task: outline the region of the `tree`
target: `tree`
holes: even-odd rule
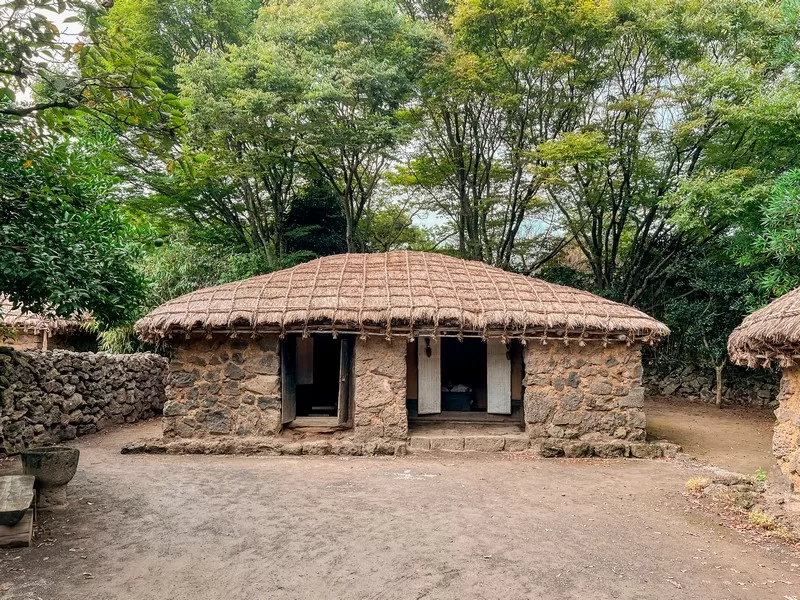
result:
[[[134,246],[136,235],[122,219],[112,200],[115,181],[108,173],[108,158],[101,140],[58,141],[35,145],[22,143],[14,134],[0,133],[0,229],[0,289],[16,305],[34,312],[69,316],[76,312],[89,311],[106,325],[121,321],[138,305],[144,291],[143,282],[132,265],[136,257]]]
[[[641,304],[649,313],[670,325],[671,335],[650,351],[649,361],[655,370],[674,371],[689,363],[714,371],[716,376],[716,405],[722,406],[723,373],[727,360],[727,342],[729,334],[749,312],[748,298],[751,287],[749,280],[750,269],[739,266],[730,259],[724,239],[720,242],[694,251],[688,255],[671,271],[670,284],[656,293],[651,292],[642,299]]]
[[[321,179],[313,178],[298,189],[286,220],[287,246],[289,253],[299,255],[303,253],[321,256],[343,253],[347,251],[345,235],[345,224],[335,191]]]
[[[587,74],[595,67],[597,48],[607,36],[608,15],[581,2],[483,2],[457,1],[447,27],[450,44],[423,81],[423,100],[414,114],[423,125],[419,151],[406,169],[407,183],[427,190],[441,212],[453,222],[459,239],[459,254],[509,268],[514,260],[518,236],[528,222],[548,206],[540,194],[542,181],[533,171],[537,164],[534,153],[537,146],[579,126],[582,108],[595,83]]]
[[[779,176],[762,201],[758,203],[749,222],[744,219],[731,244],[733,255],[741,266],[751,270],[750,281],[754,289],[749,295],[750,309],[758,308],[774,298],[782,295],[800,286],[800,170],[796,169]]]
[[[392,3],[385,0],[300,0],[273,3],[263,8],[250,44],[252,52],[266,52],[280,62],[281,66],[302,79],[296,112],[302,162],[336,190],[345,220],[348,251],[354,251],[362,246],[358,236],[358,226],[381,178],[398,146],[409,138],[410,128],[404,114],[415,92],[415,82],[424,69],[426,59],[436,42],[425,27],[400,14]]]
[[[522,225],[555,209],[563,244],[574,244],[585,256],[597,289],[609,290],[614,297],[635,304],[647,290],[668,280],[667,272],[694,248],[729,234],[756,199],[755,191],[797,160],[797,116],[791,105],[798,97],[798,84],[792,76],[792,40],[797,40],[797,20],[777,2],[729,0],[711,5],[679,0],[659,4],[634,0],[614,4],[553,0],[460,0],[452,11],[450,48],[425,82],[430,87],[418,112],[425,125],[417,157],[407,167],[415,182],[439,197],[439,210],[456,222],[462,255],[508,267],[514,264]],[[543,259],[556,255],[561,246],[549,243]]]
[[[0,6],[0,169],[3,183],[0,193],[0,291],[25,310],[64,315],[87,310],[106,323],[121,321],[136,305],[142,293],[142,282],[131,265],[135,236],[113,203],[118,181],[112,174],[115,164],[107,151],[115,144],[107,133],[122,136],[122,143],[130,147],[146,147],[171,138],[180,127],[175,98],[161,93],[154,79],[154,66],[97,24],[101,10],[97,4],[59,0],[20,0]],[[66,41],[53,21],[61,14],[65,23],[80,23],[85,29],[74,39]]]
[[[113,7],[103,20],[111,35],[122,36],[132,45],[151,56],[159,64],[163,91],[175,94],[179,92],[177,65],[189,62],[201,53],[223,51],[230,45],[242,43],[246,38],[260,4],[259,0],[173,0],[169,2],[154,0],[116,0]]]
[[[303,82],[291,65],[285,64],[275,47],[263,44],[249,44],[226,52],[205,52],[180,68],[182,96],[187,102],[186,112],[189,130],[188,149],[194,153],[202,153],[204,171],[230,188],[232,193],[216,202],[214,197],[207,205],[216,217],[238,231],[251,249],[263,253],[274,265],[287,251],[286,224],[298,178],[300,134],[298,124],[298,103],[302,94]]]
[[[77,111],[124,136],[128,144],[150,146],[155,142],[173,139],[181,124],[176,96],[162,93],[158,86],[157,63],[120,37],[114,37],[98,23],[99,6],[78,0],[20,0],[0,5],[0,126],[3,130],[32,126],[23,118],[34,117],[49,131],[70,132],[71,118]],[[76,41],[67,40],[52,19],[65,14],[65,23],[79,23],[84,26]]]

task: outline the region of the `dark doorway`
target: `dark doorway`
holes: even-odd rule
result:
[[[442,411],[487,411],[487,373],[486,369],[487,355],[486,345],[481,339],[473,338],[467,338],[460,342],[457,338],[441,338],[441,359]]]
[[[325,335],[317,335],[305,339],[301,338],[297,340],[297,417],[319,416],[336,417],[338,411],[341,340]]]

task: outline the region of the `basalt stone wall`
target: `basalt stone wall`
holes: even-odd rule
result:
[[[525,367],[524,410],[527,434],[534,438],[590,439],[613,438],[640,441],[645,439],[646,420],[643,409],[644,391],[642,384],[641,350],[639,345],[610,344],[606,349],[597,343],[588,343],[583,347],[574,342],[567,345],[554,340],[545,346],[531,342],[524,349]]]
[[[188,438],[216,435],[275,435],[281,431],[281,396],[279,340],[276,335],[253,338],[232,338],[192,339],[176,345],[169,367],[167,398],[164,408],[164,436]]]
[[[783,368],[779,395],[778,393],[779,407],[775,412],[777,420],[773,435],[773,453],[777,459],[779,468],[791,480],[795,491],[800,491],[800,367]]]
[[[355,348],[354,383],[355,408],[354,423],[354,436],[356,441],[397,440],[406,440],[408,433],[408,426],[406,402],[406,360],[407,344],[404,340],[396,339],[389,341],[374,336],[365,340],[361,339],[357,340]]]
[[[58,350],[34,350],[20,351],[7,347],[0,347],[0,450],[10,454],[17,453],[26,447],[51,444],[101,430],[111,424],[130,423],[160,414],[164,403],[167,359],[153,354],[119,355]]]
[[[716,399],[716,376],[713,369],[690,365],[669,370],[645,367],[644,385],[649,395],[672,396],[694,401],[714,403]],[[723,387],[722,400],[724,405],[734,405],[767,408],[778,407],[779,375],[771,371],[749,369],[727,364],[723,372]]]

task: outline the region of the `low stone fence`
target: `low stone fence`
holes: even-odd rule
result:
[[[167,359],[153,354],[116,355],[101,353],[80,353],[61,350],[44,351],[40,350],[19,351],[0,346],[0,453],[15,454],[26,447],[56,443],[101,430],[110,424],[130,423],[160,414],[164,405]]]
[[[675,396],[695,401],[714,403],[716,399],[716,375],[712,368],[705,369],[691,365],[667,371],[661,371],[646,366],[643,381],[648,396]],[[731,365],[726,365],[723,374],[723,404],[767,408],[776,408],[778,404],[777,397],[780,385],[780,375],[764,370],[746,369]]]

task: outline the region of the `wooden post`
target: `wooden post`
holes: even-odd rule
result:
[[[297,406],[296,397],[296,336],[286,336],[281,345],[281,378],[282,388],[281,392],[282,396],[282,416],[281,421],[284,425],[293,421],[296,417]]]

